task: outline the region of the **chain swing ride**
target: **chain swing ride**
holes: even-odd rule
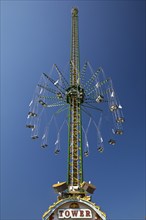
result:
[[[106,76],[104,71],[100,66],[95,72],[93,69],[89,61],[86,61],[83,66],[82,70],[80,70],[79,35],[78,37],[78,8],[72,8],[72,28],[71,51],[70,61],[67,67],[70,74],[64,73],[55,63],[49,73],[43,73],[37,85],[32,99],[29,105],[29,112],[27,118],[26,127],[31,129],[31,138],[35,140],[41,137],[41,148],[48,148],[48,143],[49,131],[52,125],[54,125],[57,132],[57,138],[54,144],[55,147],[54,152],[56,155],[60,153],[61,147],[60,143],[61,139],[61,133],[65,125],[68,130],[68,161],[67,182],[60,183],[52,185],[55,191],[59,193],[59,198],[67,198],[74,195],[80,195],[83,199],[87,192],[92,194],[95,188],[92,184],[84,182],[83,177],[83,155],[88,158],[89,154],[90,144],[89,137],[93,129],[95,130],[96,134],[95,140],[97,140],[96,144],[98,153],[103,153],[106,137],[102,137],[102,124],[106,123],[107,127],[109,124],[109,138],[106,142],[110,145],[115,145],[117,137],[123,135],[123,125],[124,119],[122,111],[122,107],[120,103],[117,95],[115,92],[111,78]],[[42,134],[40,127],[43,123],[42,122],[44,115],[48,118],[45,120],[47,123]],[[58,116],[63,113],[68,116],[64,118],[61,123],[58,123]],[[52,108],[53,110],[52,116],[48,113]],[[45,219],[52,219],[50,218],[44,218]]]

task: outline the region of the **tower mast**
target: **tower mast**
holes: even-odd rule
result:
[[[82,129],[81,110],[80,106],[84,99],[84,92],[80,85],[80,63],[79,44],[78,23],[78,9],[73,7],[72,12],[72,32],[71,45],[70,66],[70,86],[67,90],[67,101],[70,105],[69,112],[69,129],[68,156],[68,184],[70,188],[70,190],[74,190],[78,188],[83,181],[83,170],[82,163],[83,165],[82,152]]]
[[[103,146],[103,139],[100,130],[100,126],[102,118],[103,106],[104,104],[108,104],[109,112],[111,112],[114,126],[111,130],[112,132],[112,136],[108,143],[111,145],[115,145],[116,141],[112,138],[114,135],[123,135],[123,125],[124,119],[122,111],[122,107],[115,92],[111,78],[106,78],[104,71],[101,67],[94,72],[89,62],[85,62],[81,74],[80,73],[80,60],[79,43],[78,20],[78,8],[73,8],[71,12],[72,14],[71,50],[70,57],[70,82],[68,82],[56,64],[54,64],[51,73],[55,69],[56,75],[51,76],[43,72],[39,83],[37,86],[35,94],[29,105],[29,109],[26,127],[31,129],[33,140],[38,139],[38,135],[40,120],[43,111],[42,108],[46,108],[60,107],[52,116],[48,123],[42,138],[42,148],[46,148],[48,145],[48,130],[53,120],[58,130],[57,139],[55,143],[55,149],[54,153],[57,155],[60,151],[60,133],[63,126],[66,122],[66,118],[59,129],[55,116],[59,113],[68,109],[68,161],[67,182],[59,182],[53,185],[55,192],[58,193],[58,201],[49,207],[48,211],[44,213],[42,220],[72,219],[74,218],[78,219],[81,218],[85,219],[89,218],[93,220],[106,220],[106,214],[102,212],[96,204],[91,202],[91,198],[88,194],[93,194],[96,187],[89,182],[83,181],[83,160],[82,137],[82,130],[85,138],[84,140],[85,148],[84,155],[88,157],[89,151],[89,146],[87,136],[91,121],[95,127],[97,134],[97,148],[98,152],[102,153],[104,149]],[[82,126],[82,112],[90,117],[86,130]],[[92,115],[92,113],[88,112],[88,108],[99,113],[99,117],[97,117],[97,124]],[[88,67],[90,74],[85,74]]]

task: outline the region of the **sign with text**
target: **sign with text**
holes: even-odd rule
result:
[[[92,218],[92,213],[90,209],[59,209],[58,212],[58,218],[66,219],[70,218],[74,219],[72,218]]]

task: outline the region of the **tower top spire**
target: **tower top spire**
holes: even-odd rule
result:
[[[71,11],[72,15],[73,16],[77,16],[78,14],[78,8],[77,7],[73,7]]]

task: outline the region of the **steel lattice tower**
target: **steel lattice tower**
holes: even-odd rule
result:
[[[72,187],[79,187],[83,180],[83,168],[82,163],[83,165],[82,156],[82,127],[81,110],[80,106],[83,101],[84,101],[84,92],[80,85],[80,57],[79,50],[78,17],[78,10],[79,9],[76,8],[72,9],[72,33],[71,48],[70,69],[70,86],[67,91],[68,92],[67,97],[67,99],[70,105],[69,112],[69,133],[68,154],[68,185]]]
[[[78,9],[73,7],[72,11],[72,22],[71,43],[70,66],[70,86],[66,90],[66,101],[69,105],[68,122],[68,163],[67,182],[65,182],[52,185],[56,192],[61,192],[66,190],[66,192],[63,192],[61,196],[65,196],[65,197],[77,195],[85,196],[86,193],[83,186],[89,187],[91,192],[95,190],[95,186],[94,185],[83,182],[83,160],[82,137],[82,115],[81,106],[84,102],[84,96],[85,98],[84,90],[80,83],[80,64],[79,41],[78,18]]]

